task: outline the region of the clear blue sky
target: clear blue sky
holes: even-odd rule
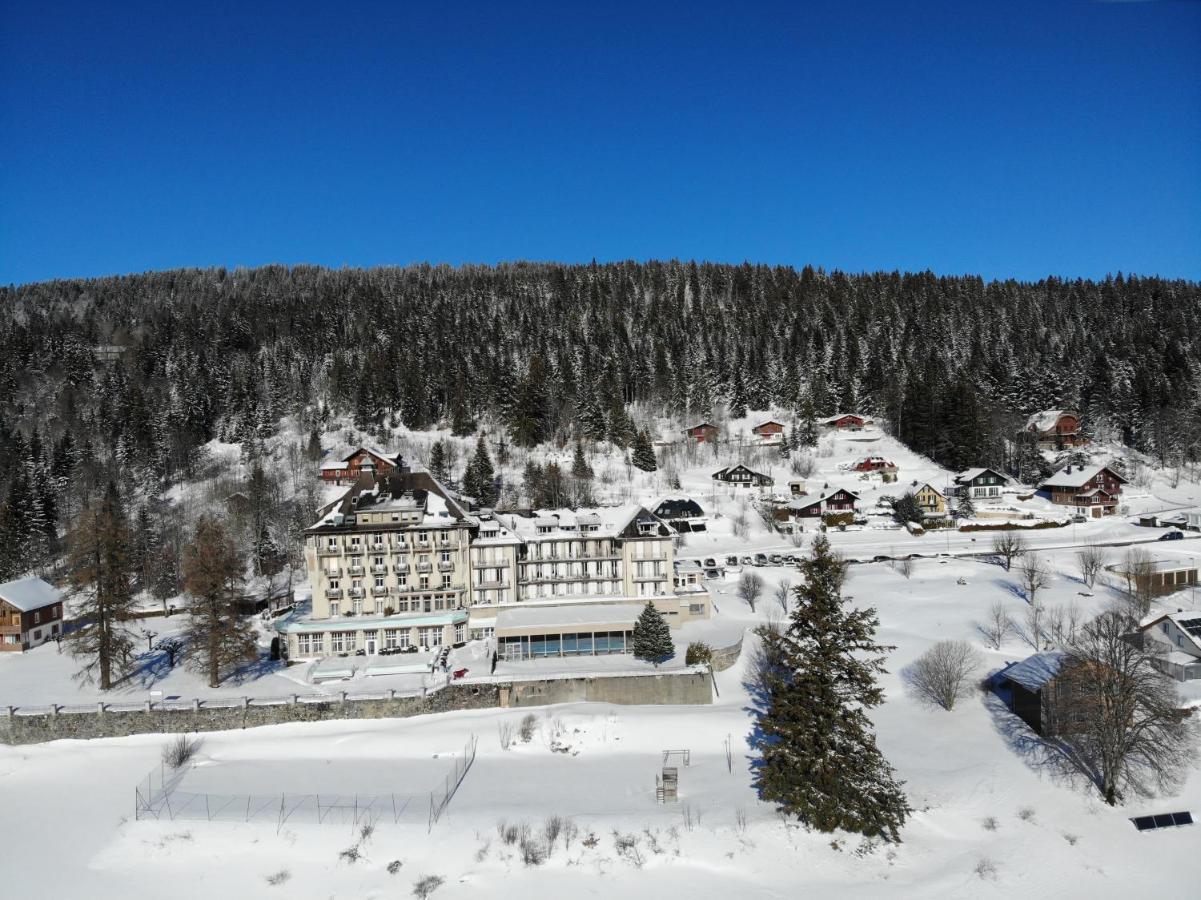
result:
[[[1120,271],[1201,278],[1201,3],[1194,0],[989,2],[655,3],[270,3],[0,2],[0,284],[190,266],[316,263],[335,266],[440,262],[678,258],[818,265],[855,271],[896,268],[1000,277],[1095,276]]]

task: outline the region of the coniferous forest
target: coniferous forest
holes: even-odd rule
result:
[[[319,427],[325,416],[348,413],[364,428],[392,422],[418,430],[440,424],[465,435],[481,424],[504,430],[517,446],[573,438],[636,443],[635,410],[704,419],[719,402],[733,411],[781,407],[805,418],[851,409],[879,416],[906,444],[954,470],[981,463],[1016,468],[1009,439],[1028,412],[1061,406],[1081,409],[1089,426],[1169,463],[1198,458],[1201,441],[1201,284],[1121,276],[1099,281],[984,282],[981,278],[889,273],[852,275],[816,269],[672,262],[599,265],[518,264],[481,267],[192,269],[88,280],[64,280],[0,289],[0,497],[0,538],[21,533],[26,555],[51,542],[71,512],[111,482],[152,492],[192,473],[199,448],[213,438],[252,443],[270,434],[282,416],[298,413],[307,427]]]

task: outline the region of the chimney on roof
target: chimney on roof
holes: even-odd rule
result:
[[[1072,470],[1072,465],[1068,464],[1065,470],[1066,475],[1067,474],[1071,474]]]

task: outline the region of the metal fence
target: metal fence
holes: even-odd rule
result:
[[[357,826],[385,822],[415,824],[425,823],[430,831],[444,813],[475,760],[478,738],[473,735],[460,756],[456,756],[442,783],[430,791],[411,794],[390,793],[373,795],[324,793],[318,794],[222,794],[180,790],[191,766],[175,770],[163,765],[151,772],[135,789],[135,819],[155,819],[274,823],[278,831],[286,824],[329,824]]]

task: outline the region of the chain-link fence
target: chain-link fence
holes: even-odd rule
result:
[[[191,766],[175,769],[163,765],[151,772],[135,789],[135,819],[201,820],[223,822],[254,822],[275,824],[278,830],[286,824],[334,824],[355,826],[390,822],[394,824],[426,824],[430,830],[445,812],[475,759],[478,738],[473,735],[461,755],[457,755],[441,783],[428,792],[413,793],[357,794],[322,793],[318,794],[283,793],[275,794],[224,794],[182,790]]]

